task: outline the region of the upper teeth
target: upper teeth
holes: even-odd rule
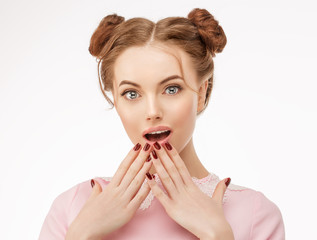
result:
[[[170,130],[163,130],[165,131],[160,131],[148,133],[149,134],[158,134],[169,131]]]

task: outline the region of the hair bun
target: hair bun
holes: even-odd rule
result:
[[[99,25],[91,37],[89,49],[90,54],[98,58],[105,44],[110,38],[114,28],[125,20],[124,17],[118,16],[117,14],[113,14],[107,16],[102,19]]]
[[[213,57],[215,56],[215,53],[221,53],[224,48],[227,42],[226,36],[222,28],[219,24],[217,20],[214,19],[213,15],[212,15],[205,9],[194,8],[188,15],[188,19],[196,26],[201,37],[201,38],[205,44],[207,49],[210,51]]]

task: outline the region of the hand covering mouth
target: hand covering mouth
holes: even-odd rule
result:
[[[169,136],[169,135],[171,132],[170,130],[166,130],[164,131],[159,131],[151,133],[145,134],[145,138],[150,141],[154,142],[163,140],[164,139]]]

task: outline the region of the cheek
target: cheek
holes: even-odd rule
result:
[[[139,129],[138,126],[140,122],[140,119],[137,118],[138,114],[137,109],[132,109],[128,107],[120,106],[117,110],[117,112],[121,120],[125,130],[129,137],[132,141],[133,143],[137,141],[138,140],[134,139],[136,136],[140,135]]]
[[[185,125],[187,121],[187,120],[192,121],[192,119],[196,112],[196,106],[195,106],[193,101],[192,100],[190,101],[186,101],[182,102],[182,104],[177,106],[177,110],[175,112],[174,110],[174,115],[177,115],[179,122],[184,122]],[[182,107],[179,107],[180,106]]]
[[[173,125],[177,131],[178,133],[177,135],[181,138],[186,138],[184,139],[177,139],[182,141],[187,140],[189,141],[194,129],[196,120],[197,104],[197,100],[195,96],[196,95],[190,95],[190,97],[188,97],[184,98],[182,102],[177,104],[171,113],[174,117],[173,118],[174,120]],[[181,106],[183,107],[178,107]]]

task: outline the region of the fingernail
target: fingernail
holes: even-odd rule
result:
[[[156,143],[155,141],[154,146],[157,150],[160,150],[161,148],[160,144],[157,142]]]
[[[166,141],[165,145],[168,150],[172,150],[172,146],[167,142]]]
[[[151,156],[149,155],[146,161],[149,162],[151,160]]]
[[[133,149],[136,151],[139,150],[139,149],[141,146],[138,142],[134,147]]]
[[[91,183],[92,189],[94,187],[95,183],[93,179],[91,179]]]
[[[153,179],[155,179],[155,175],[153,173],[152,175]]]
[[[226,186],[228,187],[231,181],[231,178],[227,178],[225,181]]]
[[[147,176],[149,180],[152,180],[152,177],[150,173],[146,173],[146,177]]]
[[[146,151],[150,148],[150,144],[146,143],[143,149],[145,151]]]
[[[157,159],[158,158],[156,153],[155,150],[152,150],[152,154],[155,159]]]

